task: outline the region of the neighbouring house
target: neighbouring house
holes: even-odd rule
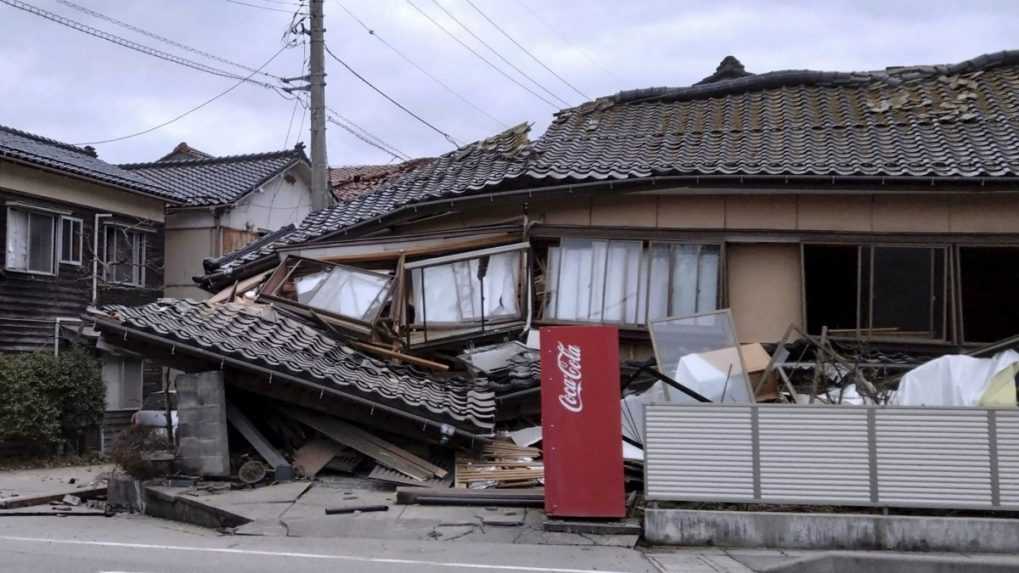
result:
[[[232,156],[214,157],[181,143],[173,151],[156,162],[128,164],[119,167],[168,191],[182,203],[168,208],[166,216],[166,253],[165,291],[167,296],[204,299],[208,294],[194,286],[193,277],[204,274],[203,259],[218,258],[285,226],[302,220],[318,204],[310,191],[310,166],[301,144],[289,150]]]
[[[0,273],[0,352],[43,351],[58,352],[64,332],[79,331],[82,316],[89,305],[123,304],[138,305],[158,300],[163,294],[165,208],[179,203],[170,191],[134,173],[100,160],[92,148],[75,146],[0,125],[0,233],[4,238],[3,264]],[[103,376],[107,390],[107,429],[121,426],[142,405],[143,395],[162,389],[161,370],[131,353],[103,353]]]
[[[164,301],[140,308],[112,307],[102,310],[95,325],[112,342],[191,369],[225,369],[227,384],[384,428],[398,420],[421,428],[418,438],[483,435],[508,417],[531,421],[537,388],[537,357],[522,343],[541,325],[610,324],[619,327],[622,359],[636,366],[653,354],[649,322],[731,308],[740,342],[776,343],[791,324],[832,339],[864,340],[878,348],[933,354],[952,352],[1017,334],[1019,303],[1010,291],[1019,276],[1019,73],[1019,50],[982,56],[956,64],[891,68],[868,72],[777,71],[753,75],[731,56],[710,76],[693,86],[625,91],[560,111],[544,134],[532,142],[525,124],[412,167],[332,207],[313,211],[300,223],[208,263],[196,283],[214,295],[210,302]],[[505,343],[492,370],[479,366],[478,347]],[[526,395],[532,408],[514,401]]]

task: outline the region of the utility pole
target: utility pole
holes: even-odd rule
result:
[[[311,132],[312,206],[317,209],[330,206],[334,203],[328,180],[328,162],[326,146],[325,81],[324,54],[324,23],[323,8],[324,0],[310,0],[310,54],[309,65]]]

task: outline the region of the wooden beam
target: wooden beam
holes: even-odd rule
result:
[[[241,433],[260,455],[274,470],[278,481],[292,480],[293,470],[291,466],[286,460],[271,444],[244,413],[228,401],[226,407],[228,421]]]
[[[283,409],[284,413],[298,421],[316,430],[333,440],[365,455],[384,465],[418,480],[424,481],[434,476],[443,477],[449,472],[399,447],[368,432],[341,420],[324,416],[305,410],[288,407]]]
[[[347,341],[351,345],[367,352],[400,360],[405,362],[439,371],[449,371],[449,366],[445,364],[407,354],[366,343],[353,341]]]

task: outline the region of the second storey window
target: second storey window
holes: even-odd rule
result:
[[[61,248],[60,263],[80,265],[82,262],[82,246],[83,236],[82,227],[83,223],[81,219],[69,217],[61,217]]]
[[[10,270],[47,274],[53,274],[56,242],[55,215],[28,210],[8,208],[7,217],[6,249],[5,266]]]
[[[105,269],[105,281],[140,286],[144,285],[145,279],[144,267],[145,263],[145,234],[122,226],[114,225],[108,225],[104,229],[106,262]]]
[[[718,245],[708,245],[648,242],[637,240],[613,240],[564,238],[560,245],[549,249],[545,320],[575,322],[597,322],[642,325],[649,321],[671,316],[681,316],[712,311],[717,308],[720,249]]]

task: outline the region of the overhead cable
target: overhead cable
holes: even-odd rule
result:
[[[570,40],[541,16],[523,0],[517,0],[517,3],[535,20],[566,44],[571,44]],[[591,56],[589,52],[582,48],[578,48],[579,53],[592,65],[604,72],[618,81],[622,81],[622,79],[616,72],[601,64]]]
[[[112,17],[68,0],[57,0],[58,3],[91,16],[111,23],[121,27],[192,53],[251,72],[257,71],[250,67],[207,52],[194,48]],[[278,76],[258,71],[256,75],[261,75],[275,79],[282,79]]]
[[[370,27],[339,0],[335,0],[337,4],[369,34],[379,41],[390,50],[396,54],[406,62],[451,94],[504,129],[510,128],[510,126],[487,112],[421,66],[403,52],[382,38],[378,31]]]
[[[240,80],[228,88],[196,106],[164,122],[141,131],[118,137],[108,139],[76,143],[73,145],[91,145],[108,143],[120,141],[132,138],[155,131],[173,123],[203,108],[231,92],[241,85],[269,64],[285,50],[288,46],[283,46],[264,63],[258,68],[253,70],[249,76]]]
[[[292,10],[283,9],[260,5],[242,1],[243,0],[226,0],[227,2],[253,8],[269,11],[279,12],[291,14]]]
[[[586,100],[592,99],[575,86],[553,70],[528,49],[519,42],[483,11],[471,0],[465,0],[465,2],[487,21],[491,25],[505,37],[538,64],[572,90]]]
[[[438,9],[444,13],[460,27],[497,57],[503,62],[548,95],[562,104],[568,106],[571,104],[547,88],[503,55],[469,27],[449,10],[436,0],[430,0]]]
[[[366,85],[397,107],[421,123],[442,136],[456,147],[461,147],[460,143],[448,133],[440,129],[403,105],[373,84],[344,61],[334,54],[326,43],[325,50],[330,56],[344,67],[349,72]]]
[[[70,28],[124,47],[173,63],[199,71],[222,77],[241,80],[270,89],[277,89],[276,85],[244,76],[153,48],[124,38],[42,9],[21,0],[0,0],[1,3],[11,6]]]
[[[409,5],[430,22],[463,47],[498,73],[535,97],[539,99],[554,109],[558,110],[559,106],[521,82],[516,78],[510,75],[482,55],[472,47],[457,36],[451,31],[424,11],[411,0],[406,0]]]

